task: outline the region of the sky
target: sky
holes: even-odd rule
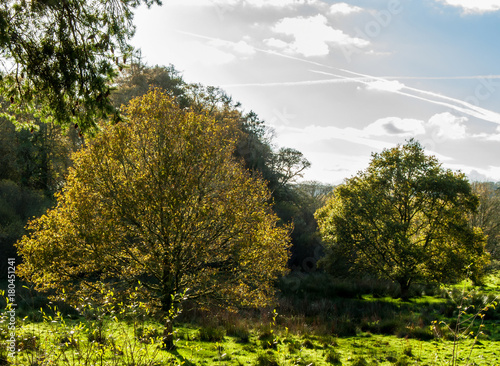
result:
[[[345,1],[311,0],[163,0],[163,6],[139,7],[135,15],[136,33],[131,44],[141,49],[143,60],[148,65],[174,65],[186,81],[221,87],[248,111],[255,111],[273,132],[275,148],[288,147],[300,150],[312,165],[305,173],[303,179],[338,184],[367,167],[373,153],[402,144],[413,137],[421,143],[427,154],[436,156],[445,168],[462,171],[475,181],[500,181],[500,0],[359,0]]]

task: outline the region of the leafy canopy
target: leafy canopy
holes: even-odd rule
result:
[[[227,304],[263,305],[272,301],[274,295],[273,280],[286,272],[289,245],[288,228],[277,226],[278,219],[272,212],[265,182],[252,176],[234,156],[236,133],[234,124],[218,122],[207,115],[181,109],[173,99],[157,89],[142,97],[132,100],[126,109],[128,121],[107,127],[88,147],[74,154],[74,164],[62,193],[58,195],[57,206],[29,224],[30,234],[16,244],[24,260],[18,272],[41,290],[55,290],[56,295],[77,301],[77,297],[97,294],[105,286],[115,289],[117,302],[129,291],[139,291],[139,296],[161,311],[168,312],[172,306],[188,298],[199,301],[209,300]]]
[[[149,6],[155,3],[161,4],[161,0],[39,0],[35,1],[21,0],[5,0],[0,3],[0,60],[3,70],[0,70],[0,95],[11,104],[8,113],[3,113],[12,119],[22,120],[23,114],[34,115],[45,121],[52,121],[66,125],[78,123],[82,130],[94,129],[97,118],[105,117],[116,112],[109,99],[109,82],[130,57],[133,48],[127,43],[133,34],[133,8],[143,3]]]
[[[417,281],[452,282],[464,277],[469,265],[477,279],[487,259],[484,249],[485,239],[481,231],[468,225],[468,214],[476,209],[478,202],[464,174],[443,169],[435,157],[426,155],[418,142],[411,140],[405,145],[386,150],[379,154],[374,154],[368,168],[336,188],[328,203],[316,213],[321,234],[331,250],[324,264],[331,266],[339,257],[348,258],[352,261],[352,269],[369,271],[399,283],[404,298],[411,283]]]

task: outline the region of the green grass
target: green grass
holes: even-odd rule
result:
[[[453,333],[446,326],[453,328],[457,320],[467,320],[468,316],[480,310],[482,300],[492,299],[492,294],[498,294],[500,281],[494,275],[485,286],[462,294],[460,286],[449,287],[452,299],[446,297],[446,292],[433,290],[434,296],[425,295],[405,302],[388,295],[367,281],[352,288],[377,289],[376,293],[364,290],[354,295],[347,282],[328,285],[330,289],[341,288],[349,297],[331,296],[320,297],[321,285],[308,282],[304,287],[312,287],[313,297],[306,292],[285,294],[280,300],[279,315],[270,309],[241,312],[185,312],[178,318],[174,335],[176,348],[172,350],[161,349],[163,326],[152,317],[136,313],[117,316],[113,313],[91,312],[92,316],[77,316],[70,310],[60,313],[45,306],[41,312],[27,303],[18,313],[17,322],[16,337],[18,352],[11,365],[75,365],[146,366],[173,365],[418,365],[448,365],[454,350]],[[500,308],[487,310],[483,323],[483,334],[474,339],[480,329],[481,319],[476,319],[471,329],[474,333],[456,343],[459,365],[464,365],[466,359],[474,360],[474,365],[500,365]],[[0,325],[0,365],[5,365],[7,333],[5,320]],[[457,307],[465,294],[468,307],[467,314],[459,314]],[[37,307],[43,301],[37,298]]]
[[[224,335],[222,339],[207,339],[202,336],[204,328],[188,324],[180,324],[175,327],[176,350],[170,351],[162,350],[160,336],[162,328],[160,324],[151,321],[140,325],[142,331],[137,331],[139,325],[124,321],[116,321],[109,319],[103,322],[102,327],[78,319],[69,321],[24,322],[18,329],[18,347],[22,348],[12,365],[175,365],[179,364],[214,365],[322,365],[353,365],[357,364],[378,365],[412,364],[425,365],[445,364],[446,360],[450,359],[453,345],[451,341],[443,339],[423,340],[399,338],[392,335],[383,335],[360,331],[356,336],[339,338],[332,335],[294,334],[281,327],[277,327],[273,333],[275,347],[264,346],[263,340],[269,340],[258,327],[249,331],[248,341],[243,344],[238,336]],[[492,365],[500,363],[500,352],[498,348],[498,340],[482,340],[472,351],[472,357],[476,365]],[[463,342],[461,355],[466,356],[470,350],[471,340]],[[149,338],[144,334],[151,334]],[[99,337],[93,335],[100,333]]]

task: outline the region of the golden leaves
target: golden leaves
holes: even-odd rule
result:
[[[30,269],[23,273],[42,288],[50,285],[64,290],[69,281],[77,285],[81,281],[80,291],[91,290],[90,283],[108,278],[132,283],[140,278],[148,278],[141,287],[154,303],[159,298],[168,299],[190,288],[182,298],[208,296],[229,301],[264,304],[272,299],[272,282],[286,271],[289,243],[289,229],[277,226],[278,218],[271,212],[268,200],[270,195],[263,181],[250,175],[233,156],[237,132],[233,123],[217,121],[206,114],[180,109],[174,100],[158,89],[153,89],[143,97],[132,100],[126,109],[127,121],[107,128],[85,149],[76,154],[74,168],[69,176],[66,188],[58,198],[58,206],[43,218],[32,222],[32,233],[18,245]]]

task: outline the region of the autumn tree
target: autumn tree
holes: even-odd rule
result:
[[[82,130],[93,129],[98,118],[114,115],[116,111],[109,98],[110,90],[110,82],[131,56],[133,49],[128,42],[134,33],[133,18],[133,9],[142,3],[149,5],[162,3],[158,0],[99,0],[91,1],[69,0],[3,0],[0,5],[0,95],[11,104],[7,115],[11,118],[21,120],[17,117],[27,114],[39,117],[44,121],[52,121],[66,125],[78,123]]]
[[[171,65],[167,67],[144,65],[138,60],[129,67],[123,70],[115,81],[116,89],[110,96],[117,107],[124,104],[133,97],[140,96],[147,92],[150,87],[162,88],[168,95],[173,96],[181,107],[189,108],[198,113],[204,113],[222,123],[230,123],[237,126],[238,134],[234,155],[242,160],[249,171],[265,180],[270,191],[274,211],[283,223],[293,223],[291,257],[290,265],[297,269],[297,262],[303,268],[302,263],[311,263],[308,259],[316,253],[319,242],[314,215],[315,198],[306,195],[302,197],[301,185],[296,182],[311,165],[301,152],[290,148],[276,149],[273,143],[274,133],[254,111],[242,112],[240,104],[220,88],[198,84],[189,84],[183,81],[181,74]]]
[[[19,274],[35,283],[38,290],[51,290],[70,301],[83,295],[96,294],[104,287],[112,287],[117,295],[117,301],[136,288],[140,296],[166,316],[165,340],[166,346],[172,346],[170,310],[186,299],[216,301],[222,304],[256,306],[269,304],[274,297],[273,281],[286,272],[289,245],[288,228],[279,226],[268,201],[269,195],[265,182],[251,175],[234,156],[235,140],[235,125],[218,122],[206,115],[179,108],[175,101],[159,90],[152,90],[143,97],[132,100],[126,109],[127,121],[108,127],[86,148],[75,154],[74,164],[56,207],[41,218],[30,222],[30,233],[17,244],[24,261],[19,267]]]
[[[245,113],[241,110],[241,104],[237,102],[221,88],[199,84],[189,84],[184,81],[181,74],[173,65],[165,66],[147,66],[137,59],[129,67],[122,70],[114,82],[115,88],[111,94],[111,99],[116,107],[120,107],[134,97],[141,96],[147,92],[151,87],[163,89],[169,95],[175,97],[181,107],[189,108],[198,113],[207,113],[216,120],[224,122],[230,120],[236,124],[240,133],[236,146],[235,155],[244,159],[246,168],[261,175],[267,182],[275,201],[287,199],[288,186],[302,176],[305,170],[309,168],[311,164],[299,151],[289,148],[282,148],[275,150],[272,142],[273,132],[257,114],[252,111]]]
[[[417,281],[453,282],[463,278],[468,271],[472,271],[472,276],[478,280],[488,257],[484,250],[485,238],[481,231],[468,225],[468,215],[477,208],[478,200],[464,174],[443,169],[434,156],[427,156],[419,143],[412,140],[405,144],[373,155],[369,167],[336,188],[328,203],[316,213],[321,233],[325,242],[330,247],[330,253],[323,263],[328,267],[340,255],[352,260],[353,270],[365,270],[394,281],[400,285],[402,298],[407,298],[410,285]]]

